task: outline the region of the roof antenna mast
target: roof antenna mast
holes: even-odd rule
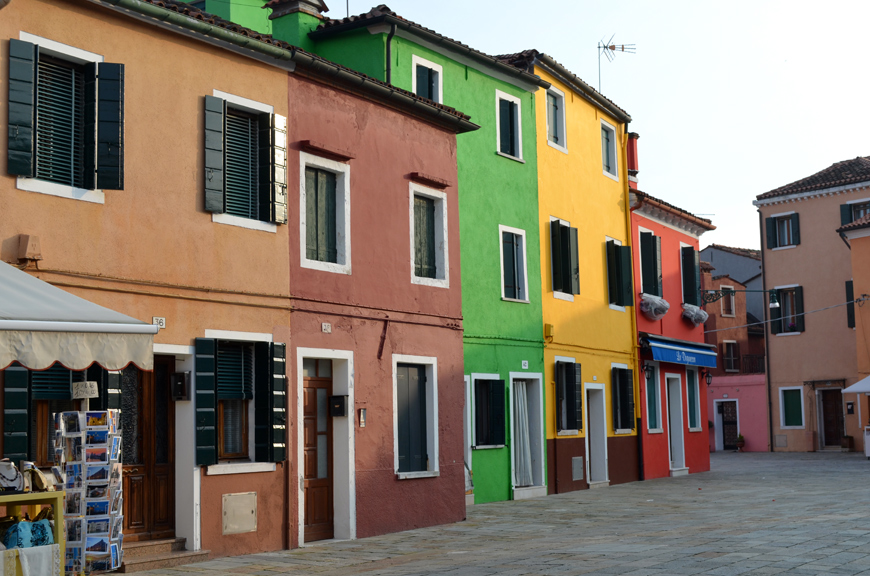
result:
[[[598,66],[599,78],[598,89],[601,93],[601,57],[603,53],[610,63],[614,60],[616,52],[621,52],[633,54],[636,53],[635,44],[613,44],[614,33],[607,42],[599,41],[598,46]]]

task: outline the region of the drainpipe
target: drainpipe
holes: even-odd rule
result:
[[[773,418],[771,376],[770,367],[769,316],[769,307],[763,305],[764,316],[765,352],[766,378],[768,401],[768,415],[769,451],[773,452],[774,445],[773,440]],[[759,225],[760,248],[762,264],[762,289],[766,289],[767,284],[766,281],[765,250],[763,226],[764,222],[760,208],[758,209]]]
[[[385,82],[391,85],[392,52],[391,47],[391,41],[396,32],[397,28],[396,24],[392,24],[388,35],[386,41],[386,71]]]

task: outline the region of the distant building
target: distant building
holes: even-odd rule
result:
[[[709,263],[715,270],[716,275],[726,275],[738,282],[750,290],[762,290],[762,267],[760,250],[711,244],[699,252],[701,260]],[[764,318],[764,297],[760,292],[746,294],[746,309],[754,322]]]

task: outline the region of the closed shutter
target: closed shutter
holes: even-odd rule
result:
[[[551,141],[557,144],[562,144],[559,132],[559,103],[557,97],[551,93],[547,93],[548,107],[549,132],[550,140]]]
[[[38,46],[12,38],[9,43],[8,128],[7,171],[10,175],[29,177],[35,176],[35,139],[34,135],[36,100],[36,71],[38,59]]]
[[[564,292],[563,265],[563,259],[562,255],[563,249],[561,231],[561,223],[557,220],[550,221],[551,251],[551,261],[553,285],[553,291]]]
[[[635,429],[634,414],[633,381],[633,373],[631,370],[619,368],[612,368],[612,390],[613,410],[614,428],[618,430],[631,430]]]
[[[617,303],[622,306],[632,306],[634,303],[633,280],[633,270],[631,258],[631,247],[627,246],[619,246],[617,249],[618,275],[618,281],[619,297]]]
[[[416,65],[416,83],[417,95],[424,98],[432,99],[432,95],[430,79],[430,69],[424,66]]]
[[[689,422],[689,428],[700,428],[700,419],[698,411],[698,394],[696,374],[693,370],[687,370],[686,374],[687,380],[687,395]]]
[[[36,99],[37,103],[35,172],[37,178],[59,184],[81,188],[85,187],[85,140],[85,77],[85,72],[79,67],[64,61],[41,57],[37,65]],[[93,164],[89,163],[89,175],[93,170]],[[88,133],[88,140],[92,141],[92,135]],[[93,105],[93,100],[88,104]]]
[[[515,235],[509,232],[502,232],[503,279],[504,295],[507,298],[519,299],[517,281],[517,275],[516,271],[517,265],[515,252],[516,244],[514,237]]]
[[[411,472],[428,470],[426,410],[426,380],[424,367],[416,365],[406,365],[398,364],[397,369],[397,415],[399,454],[398,472]]]
[[[505,380],[489,380],[490,418],[490,441],[492,445],[505,445],[506,434],[505,423]]]
[[[803,426],[803,418],[801,402],[801,390],[782,390],[783,410],[783,424],[786,426]]]
[[[253,220],[259,218],[259,180],[258,176],[259,144],[259,122],[246,114],[228,110],[226,114],[225,133],[225,177],[226,213]]]
[[[568,430],[579,430],[578,423],[576,406],[578,401],[577,397],[576,378],[576,363],[562,363],[562,385],[564,389],[565,429]]]
[[[211,96],[205,96],[205,181],[205,211],[213,213],[226,213],[224,180],[225,164],[225,147],[224,138],[226,127],[226,104],[223,99]]]
[[[570,274],[570,293],[575,295],[580,293],[579,276],[580,276],[579,263],[578,230],[574,228],[563,227],[568,232],[569,258],[566,264],[566,267]]]
[[[846,281],[847,321],[848,328],[853,328],[856,326],[855,319],[855,312],[854,297],[853,280]]]
[[[853,220],[853,212],[851,204],[844,204],[840,205],[840,209],[841,225],[845,225],[851,223]]]
[[[618,275],[619,277],[617,258],[617,246],[614,241],[610,240],[606,242],[606,259],[608,286],[609,303],[614,304],[618,304],[620,297],[620,293],[618,283]]]
[[[782,292],[779,290],[776,291],[776,298],[780,306],[775,308],[768,308],[770,313],[770,331],[772,335],[778,334],[784,331],[783,330],[781,316],[783,301]]]
[[[71,400],[71,388],[72,382],[81,382],[85,380],[83,371],[72,371],[57,363],[45,370],[37,371],[31,371],[30,375],[31,383],[31,400]]]
[[[574,378],[573,382],[574,388],[574,403],[575,423],[576,429],[581,430],[583,429],[583,394],[582,371],[581,363],[573,363]]]
[[[309,260],[337,263],[336,200],[336,175],[332,172],[306,167],[306,253]],[[416,222],[416,197],[415,199],[415,224]]]
[[[415,273],[416,277],[436,278],[437,269],[436,264],[435,229],[435,199],[415,195],[414,200],[415,261]]]
[[[772,249],[778,247],[778,238],[776,226],[776,218],[769,217],[765,219],[765,226],[767,241],[767,245],[768,249]]]
[[[515,127],[516,105],[508,100],[499,100],[500,143],[500,151],[504,154],[517,157],[517,153],[515,143],[515,137],[516,125]]]
[[[517,234],[512,234],[514,246],[513,255],[514,253],[514,266],[516,278],[516,298],[520,300],[526,300],[527,296],[525,272],[524,243],[524,237]]]
[[[124,108],[125,68],[123,64],[107,63],[99,63],[98,68],[98,98],[96,102],[97,125],[96,130],[96,189],[124,190],[124,128],[125,112]],[[85,169],[90,169],[87,163]]]
[[[796,327],[796,331],[800,332],[804,332],[805,328],[803,294],[803,288],[800,286],[794,288],[795,304],[795,317],[794,319]]]
[[[740,346],[739,342],[733,344],[734,348],[734,369],[739,371],[741,366],[741,357]]]
[[[259,140],[258,146],[259,152],[259,217],[261,221],[283,224],[287,224],[287,183],[286,179],[287,161],[287,119],[280,115],[264,113],[258,116]]]
[[[791,221],[792,233],[792,245],[800,245],[800,235],[799,214],[795,213],[790,216]]]
[[[256,370],[254,402],[255,406],[255,460],[261,462],[283,462],[286,458],[286,410],[287,406],[286,391],[286,344],[278,343],[255,343]]]
[[[645,232],[640,232],[640,248],[641,264],[642,268],[641,273],[642,286],[641,288],[643,293],[653,295],[657,295],[656,256],[655,236],[651,233]]]
[[[253,398],[253,372],[254,368],[253,347],[248,343],[219,341],[217,347],[216,366],[217,400],[249,400]]]
[[[28,460],[29,441],[28,436],[30,417],[28,394],[28,370],[20,366],[12,365],[4,371],[4,450],[3,457],[8,458],[16,464],[21,460]]]
[[[691,247],[681,247],[682,261],[683,293],[683,302],[687,304],[699,305],[700,281],[700,265],[698,252]]]
[[[217,341],[212,339],[196,338],[195,343],[195,431],[196,455],[195,464],[199,466],[217,464],[216,403],[216,369]]]
[[[655,247],[655,268],[656,290],[656,295],[663,298],[663,277],[661,253],[661,237],[654,237]]]
[[[555,362],[555,397],[556,395],[555,418],[556,428],[557,432],[562,431],[564,429],[564,422],[562,416],[562,410],[565,397],[565,379],[564,368],[566,364],[562,362]]]

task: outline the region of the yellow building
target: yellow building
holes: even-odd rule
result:
[[[539,211],[543,313],[545,348],[547,465],[548,493],[561,493],[589,487],[633,481],[639,478],[635,407],[634,346],[637,341],[634,317],[628,205],[627,134],[628,114],[547,55],[531,50],[501,58],[513,65],[532,72],[553,85],[544,92],[539,91],[536,100]]]

